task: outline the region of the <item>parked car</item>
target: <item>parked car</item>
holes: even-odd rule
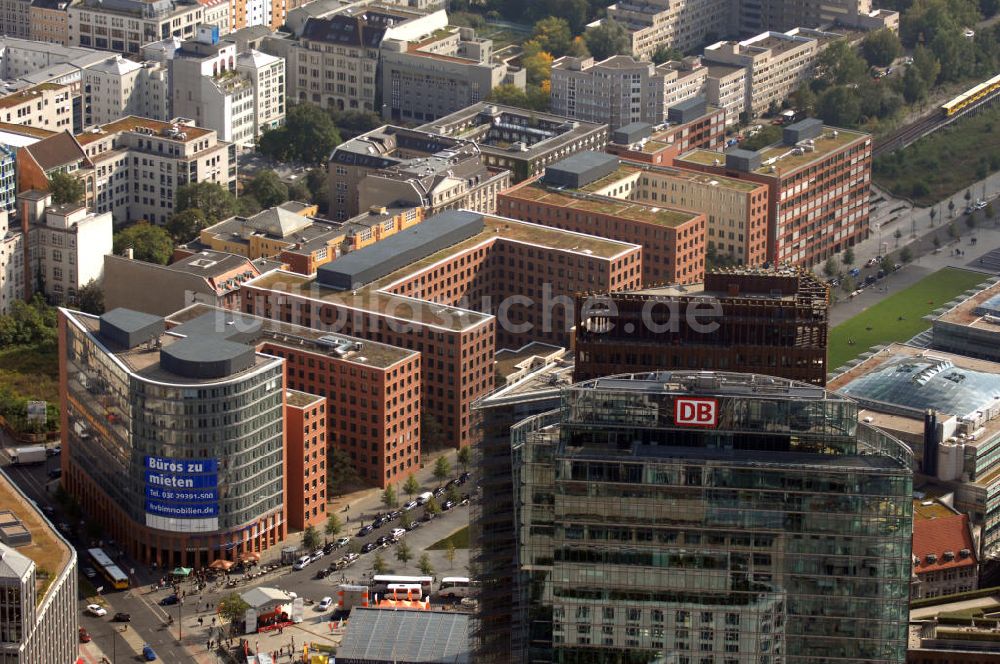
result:
[[[427,510],[421,518],[421,521],[426,522],[428,522],[436,517],[434,514],[428,511]]]
[[[83,574],[89,579],[93,579],[97,577],[97,572],[93,568],[88,566],[83,568]]]
[[[400,518],[402,514],[402,511],[391,511],[387,516],[387,522],[391,522]]]
[[[387,535],[384,535],[379,537],[376,541],[378,545],[383,547],[393,542],[393,538]]]
[[[142,653],[145,661],[153,661],[157,660],[157,656],[155,652],[152,647],[147,644],[144,644]]]
[[[51,457],[58,456],[61,452],[61,446],[58,445],[53,447],[46,449],[46,456]]]
[[[435,497],[437,497],[445,493],[446,491],[446,487],[442,486],[440,486],[435,489],[432,492]]]
[[[326,568],[321,568],[315,573],[314,578],[318,580],[326,578],[330,571]]]
[[[325,554],[323,549],[317,549],[311,554],[312,561],[316,561],[321,559]]]
[[[336,548],[340,548],[347,545],[351,539],[350,537],[342,537],[335,541]]]
[[[464,484],[466,482],[471,478],[471,474],[468,472],[463,472],[459,477],[458,479],[460,483],[460,484]]]
[[[407,531],[403,528],[396,528],[392,530],[391,535],[392,539],[398,540],[404,536]]]
[[[454,507],[456,503],[450,500],[446,500],[442,505],[442,509],[443,511],[447,511]]]
[[[307,566],[312,562],[312,557],[308,555],[304,555],[299,558],[293,565],[293,570],[299,570],[303,569]]]
[[[417,520],[413,520],[405,530],[410,531],[420,527],[421,523],[421,521]]]
[[[89,633],[84,627],[79,627],[79,639],[81,643],[89,643],[92,639]]]
[[[362,546],[361,551],[362,554],[366,554],[371,552],[380,547],[376,542],[369,542]]]
[[[103,607],[97,604],[91,604],[86,606],[85,612],[91,615],[98,617],[102,617],[107,614],[107,610]]]
[[[172,594],[167,596],[160,600],[159,605],[164,606],[176,605],[179,601],[177,594]]]
[[[462,484],[462,483],[458,478],[450,480],[445,484],[445,488],[449,488],[453,486],[458,486]]]
[[[333,603],[333,598],[328,596],[322,598],[320,602],[316,606],[316,611],[324,611],[329,610]]]
[[[328,542],[323,548],[323,555],[327,555],[333,552],[337,548],[335,542]]]
[[[418,505],[417,501],[411,500],[406,503],[402,506],[402,510],[409,511],[417,507]]]
[[[346,565],[349,565],[356,561],[359,557],[359,554],[351,552],[345,555],[342,559]]]
[[[357,537],[362,537],[367,535],[374,531],[374,527],[370,524],[365,524],[357,533]]]
[[[125,612],[117,612],[112,619],[113,622],[130,622],[131,618],[129,613]]]

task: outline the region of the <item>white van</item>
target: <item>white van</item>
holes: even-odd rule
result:
[[[416,500],[419,505],[424,505],[430,501],[433,497],[433,492],[424,492],[417,497]]]
[[[304,569],[307,566],[312,562],[312,556],[306,555],[300,557],[293,565],[293,569],[298,570]]]

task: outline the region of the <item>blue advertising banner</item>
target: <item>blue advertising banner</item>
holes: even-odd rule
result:
[[[144,460],[145,472],[145,509],[148,514],[172,518],[200,519],[218,516],[218,461],[214,459],[180,459],[146,456]]]

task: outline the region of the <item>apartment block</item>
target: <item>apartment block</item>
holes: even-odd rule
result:
[[[302,531],[309,526],[321,529],[326,521],[326,492],[328,479],[325,398],[320,396],[286,389],[284,415],[287,426],[288,467],[287,476],[289,491],[289,527]]]
[[[193,0],[84,0],[79,4],[73,4],[68,8],[69,26],[69,45],[74,46],[83,46],[130,55],[138,54],[143,45],[173,36],[185,39],[194,37],[196,26],[204,22],[204,7]]]
[[[666,652],[678,662],[807,663],[902,664],[906,662],[913,492],[912,453],[905,444],[857,418],[858,404],[819,387],[759,373],[696,371],[644,372],[597,379],[561,388],[559,409],[521,420],[511,428],[510,441],[514,463],[519,605],[525,608],[514,616],[510,661],[654,661]],[[875,519],[885,526],[872,529],[857,525]],[[773,510],[792,501],[801,511]]]
[[[733,9],[739,12],[740,32],[754,34],[768,30],[784,31],[797,26],[810,26],[814,27],[834,25],[859,30],[875,30],[883,28],[899,30],[899,12],[886,9],[873,9],[871,0],[764,0],[760,2],[741,2]]]
[[[597,151],[603,150],[608,138],[608,127],[604,124],[568,119],[558,114],[540,112],[488,102],[480,102],[424,125],[419,130],[454,138],[475,141],[488,166],[509,170],[515,183],[543,172],[546,166],[578,152],[590,150]]]
[[[43,83],[0,97],[0,121],[54,131],[73,131],[73,101],[70,86],[53,83]]]
[[[53,174],[58,172],[70,174],[84,182],[84,205],[93,210],[95,200],[94,172],[90,161],[77,139],[68,131],[63,131],[26,144],[17,148],[16,191],[20,197],[32,192],[47,192],[50,178]],[[23,210],[18,216],[23,221],[29,217]],[[23,229],[26,234],[28,229],[24,225]]]
[[[636,202],[630,192],[641,169],[621,165],[617,156],[588,152],[575,155],[548,167],[542,177],[521,183],[501,194],[498,201],[498,214],[543,225],[642,245],[642,284],[700,282],[704,273],[706,217],[699,212],[667,206],[663,202],[653,205]]]
[[[766,184],[769,188],[768,205],[769,209],[767,260],[775,264],[816,265],[867,238],[869,233],[869,200],[871,184],[871,158],[872,140],[869,134],[824,126],[820,120],[806,119],[784,129],[782,141],[758,151],[731,150],[726,153],[696,150],[675,159],[675,165],[684,168],[722,175],[744,181]]]
[[[356,6],[350,5],[324,18],[308,18],[296,41],[281,40],[280,51],[268,51],[285,57],[288,77],[288,98],[300,102],[307,101],[327,109],[379,111],[374,104],[381,91],[379,73],[382,55],[381,45],[386,39],[415,40],[447,27],[447,16],[443,9],[427,14],[398,7],[379,5]]]
[[[303,474],[309,469],[308,489],[303,491],[303,514],[314,520],[320,513],[317,503],[324,503],[329,453],[336,450],[349,456],[361,478],[381,488],[400,481],[420,467],[420,437],[422,393],[422,353],[414,349],[401,348],[347,335],[211,308],[204,305],[195,305],[168,317],[168,321],[179,334],[186,330],[235,328],[237,334],[261,353],[285,360],[285,387],[319,397],[323,403],[309,407],[310,436],[325,426],[327,436],[317,435],[318,447],[310,442],[308,462],[303,458]]]
[[[11,227],[9,214],[8,210],[1,210],[0,215],[0,315],[6,315],[13,302],[24,299],[25,262],[24,236],[18,227]]]
[[[230,11],[230,0],[198,0],[203,7],[203,24],[218,27],[220,35],[227,35],[231,32]]]
[[[826,286],[806,270],[733,269],[707,272],[702,283],[657,287],[611,294],[587,310],[579,297],[577,306],[574,379],[585,380],[613,374],[661,370],[717,370],[766,371],[771,375],[819,385],[825,384],[827,343],[828,306]]]
[[[510,172],[488,166],[480,149],[474,141],[443,136],[423,131],[385,125],[343,143],[334,150],[328,166],[329,173],[330,211],[338,220],[346,220],[374,206],[423,207],[427,217],[445,209],[466,209],[486,213],[495,211],[497,194],[510,184]]]
[[[0,522],[3,532],[0,536],[0,593],[3,609],[0,613],[0,655],[4,664],[62,664],[77,660],[79,646],[78,561],[76,550],[57,530],[34,501],[17,486],[5,472],[0,472]]]
[[[448,442],[457,447],[472,444],[479,434],[470,416],[472,403],[493,389],[495,347],[519,347],[531,339],[561,345],[569,337],[569,319],[563,306],[551,306],[553,298],[587,289],[622,290],[641,282],[641,246],[467,211],[448,211],[321,267],[314,278],[277,270],[246,283],[241,294],[244,312],[340,334],[345,334],[418,351],[421,355],[421,408],[439,421]]]
[[[631,123],[620,127],[612,132],[606,151],[623,159],[657,165],[671,166],[676,156],[697,148],[723,150],[725,143],[726,113],[723,109],[707,105],[704,98],[696,97],[668,109],[667,122],[656,126],[642,122]]]
[[[726,111],[727,124],[731,125],[747,120],[744,114],[747,110],[746,97],[748,74],[747,70],[741,67],[712,64],[708,64],[705,91],[705,97],[709,103]]]
[[[607,17],[623,25],[629,33],[631,44],[631,55],[637,58],[650,59],[657,47],[663,45],[687,52],[700,46],[712,35],[725,35],[734,32],[736,27],[735,16],[729,0],[623,0],[607,7]]]
[[[32,0],[29,9],[29,33],[28,38],[35,41],[59,44],[65,46],[69,44],[68,14],[69,0]]]
[[[170,96],[168,74],[164,67],[157,63],[148,61],[140,63],[115,55],[82,71],[83,115],[85,126],[108,124],[126,116],[138,116],[164,121],[170,118],[169,106]]]
[[[0,5],[0,28],[3,34],[18,38],[26,39],[30,37],[30,12],[31,0],[1,0]]]
[[[158,316],[165,316],[196,303],[220,308],[239,309],[239,292],[243,283],[261,274],[261,262],[250,260],[243,256],[204,249],[164,265],[134,259],[127,248],[123,255],[104,255],[104,280],[103,289],[106,309],[124,308]],[[158,297],[150,298],[149,292],[156,292]],[[274,268],[263,266],[267,270]]]
[[[827,44],[844,37],[839,34],[801,28],[794,28],[786,32],[764,32],[744,41],[725,41],[712,44],[704,49],[702,59],[707,63],[742,67],[747,71],[744,105],[746,111],[753,117],[760,115],[782,102],[803,83],[811,79],[816,59]]]
[[[155,224],[163,225],[172,214],[177,187],[190,183],[213,182],[233,191],[236,185],[236,162],[235,145],[219,140],[215,131],[197,126],[185,119],[163,122],[137,117],[128,117],[90,130],[76,137],[89,162],[94,194],[93,208],[98,212],[112,212],[116,225],[129,221],[145,220]]]
[[[599,62],[591,58],[564,56],[553,62],[551,76],[551,101],[553,113],[574,119],[608,124],[612,130],[634,122],[657,124],[664,123],[669,107],[700,95],[705,87],[707,70],[697,57],[686,58],[682,61],[671,61],[657,65],[625,55],[616,55]]]
[[[111,213],[90,213],[85,206],[72,204],[52,205],[50,195],[38,195],[40,191],[31,196],[22,195],[25,199],[19,210],[29,216],[21,222],[28,224],[29,267],[34,279],[38,280],[37,289],[51,301],[75,304],[78,289],[92,282],[100,284],[102,280],[105,255],[113,253],[113,235]]]
[[[412,122],[432,121],[479,102],[487,97],[493,88],[502,84],[511,84],[524,90],[527,72],[510,64],[511,55],[504,59],[494,52],[492,40],[476,37],[473,28],[451,27],[443,30],[438,30],[426,38],[415,41],[393,38],[383,39],[381,49],[381,98],[383,102],[382,115],[385,120]]]

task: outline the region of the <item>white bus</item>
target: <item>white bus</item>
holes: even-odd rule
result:
[[[423,599],[423,590],[421,584],[409,584],[391,583],[388,587],[385,597],[399,601],[403,600],[414,601],[419,601]]]
[[[474,594],[478,591],[478,581],[472,581],[466,577],[446,577],[442,579],[439,590],[439,596],[443,598],[463,598],[468,597]]]
[[[390,584],[415,585],[419,585],[424,595],[429,595],[432,589],[433,577],[427,576],[378,575],[375,575],[372,580],[371,592],[376,593],[381,596],[385,596],[389,590]]]

